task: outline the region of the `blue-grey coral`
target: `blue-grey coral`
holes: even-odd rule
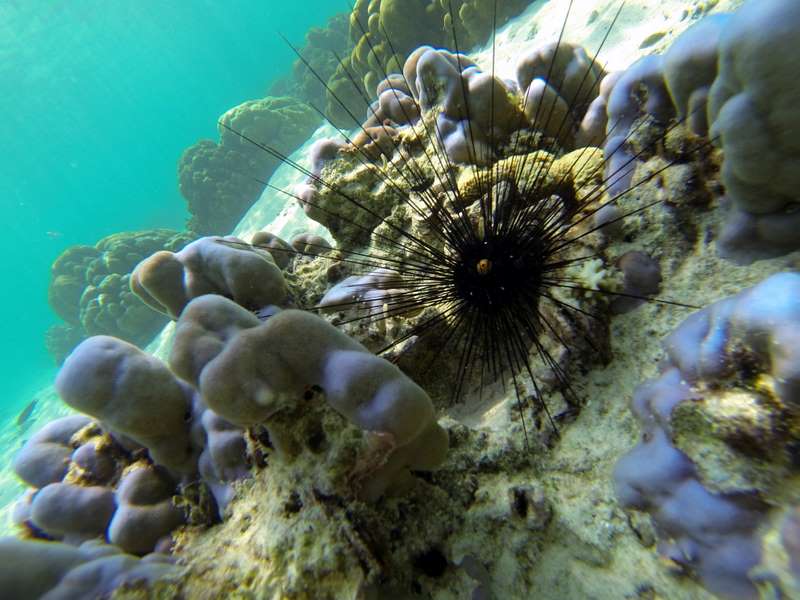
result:
[[[176,319],[190,300],[201,295],[215,293],[231,298],[241,305],[254,310],[270,305],[282,305],[286,300],[288,290],[280,270],[269,251],[254,248],[236,237],[205,237],[193,242],[177,253],[164,251],[155,253],[137,265],[131,279],[131,288],[146,304]]]
[[[199,408],[200,417],[194,419],[200,423],[199,433],[203,438],[203,450],[199,458],[198,469],[203,480],[213,494],[220,515],[234,496],[234,491],[231,482],[247,478],[251,474],[247,458],[247,445],[243,428],[233,425],[203,405],[197,398],[195,404],[196,415]]]
[[[178,251],[193,238],[188,234],[168,229],[147,230],[116,233],[103,238],[93,246],[78,245],[67,248],[52,264],[48,296],[49,305],[67,324],[53,326],[48,331],[47,346],[59,364],[81,340],[92,335],[113,335],[135,344],[148,344],[166,322],[164,317],[146,306],[130,289],[131,273],[137,263],[159,250]]]
[[[780,273],[735,296],[720,301],[690,316],[665,341],[668,358],[660,377],[638,388],[631,407],[642,429],[642,440],[614,469],[618,499],[624,507],[649,512],[659,536],[661,554],[692,573],[712,592],[733,598],[757,598],[757,591],[750,572],[762,559],[758,529],[769,509],[781,506],[780,486],[795,469],[792,458],[800,403],[800,273]]]
[[[185,150],[178,163],[178,180],[181,193],[187,202],[190,218],[187,228],[198,235],[223,235],[229,233],[246,211],[258,198],[270,176],[279,165],[279,160],[231,134],[226,127],[233,127],[258,142],[272,144],[288,157],[318,126],[318,116],[312,108],[294,97],[268,97],[247,101],[225,112],[219,119],[219,142],[203,139]]]
[[[91,421],[83,415],[72,415],[52,421],[46,425],[29,439],[14,459],[13,466],[16,473],[22,480],[34,487],[39,488],[62,480],[67,471],[71,455],[74,449],[70,444],[72,436]]]
[[[170,364],[174,372],[198,388],[204,403],[229,422],[246,426],[269,421],[270,416],[298,401],[311,386],[318,386],[331,406],[363,430],[385,434],[391,450],[388,459],[370,483],[370,494],[380,494],[395,475],[409,469],[434,469],[443,459],[448,445],[447,435],[437,423],[432,403],[426,393],[392,364],[374,355],[361,345],[322,319],[308,312],[289,310],[278,312],[263,323],[233,302],[219,296],[209,295],[191,301],[179,319]]]
[[[163,581],[178,574],[179,570],[165,558],[142,559],[120,553],[116,547],[87,542],[78,547],[61,543],[7,538],[0,538],[0,587],[5,598],[16,600],[84,600],[88,598],[106,598],[119,588],[127,586],[134,588],[141,585],[151,585],[158,581]]]
[[[736,13],[708,17],[683,33],[663,55],[643,57],[623,73],[615,83],[609,99],[606,150],[607,176],[615,178],[609,188],[611,195],[628,187],[640,156],[630,142],[642,127],[638,120],[645,114],[664,125],[676,116],[697,134],[708,135],[722,151],[721,179],[728,202],[717,244],[720,255],[740,263],[781,255],[800,247],[796,232],[800,219],[800,179],[796,165],[800,157],[797,132],[798,120],[796,107],[800,99],[795,48],[800,29],[800,5],[782,0],[747,1]]]
[[[720,34],[718,73],[709,92],[708,111],[712,137],[716,138],[725,155],[721,176],[733,206],[726,230],[720,244],[726,254],[741,261],[781,254],[800,247],[800,238],[796,234],[800,221],[800,171],[797,167],[800,157],[800,119],[797,108],[800,97],[800,82],[797,77],[798,63],[796,48],[800,30],[800,4],[783,0],[749,1],[736,12]]]
[[[88,539],[104,538],[107,527],[116,508],[116,501],[114,491],[104,486],[87,486],[60,482],[49,484],[38,491],[32,501],[30,517],[32,523],[40,530],[57,539],[62,539],[69,543],[78,543]]]
[[[95,336],[83,342],[66,360],[56,379],[56,388],[63,400],[72,407],[101,420],[113,430],[128,436],[148,449],[155,462],[180,472],[191,472],[195,467],[197,449],[192,446],[186,416],[191,414],[192,391],[176,379],[163,363],[128,343],[110,336]]]
[[[133,468],[121,478],[115,494],[118,506],[108,527],[108,541],[128,553],[142,555],[153,551],[159,541],[184,522],[184,512],[172,502],[176,487],[176,482],[164,469],[148,465]]]

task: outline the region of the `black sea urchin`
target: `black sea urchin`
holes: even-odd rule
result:
[[[616,133],[612,129],[572,152],[565,140],[576,135],[575,116],[586,112],[590,99],[597,97],[603,71],[596,59],[622,9],[622,2],[594,58],[578,60],[580,71],[564,66],[578,50],[562,40],[572,2],[557,41],[541,54],[547,58],[535,76],[546,82],[538,95],[522,90],[521,105],[494,72],[494,51],[490,74],[481,74],[470,60],[459,52],[456,27],[451,29],[454,52],[430,50],[431,69],[412,82],[409,75],[425,58],[419,50],[411,55],[402,74],[384,72],[378,93],[395,108],[390,116],[380,103],[370,103],[355,75],[343,67],[368,108],[368,121],[361,123],[331,88],[327,92],[352,118],[358,129],[352,135],[340,129],[346,144],[328,146],[322,154],[345,161],[345,169],[366,174],[378,183],[381,191],[370,198],[341,183],[327,166],[306,168],[261,141],[238,135],[306,175],[309,186],[301,192],[282,191],[302,203],[310,215],[330,228],[340,245],[330,260],[340,261],[354,272],[324,304],[327,311],[352,309],[355,314],[342,323],[359,321],[377,324],[404,317],[408,326],[378,351],[388,354],[417,340],[431,339],[432,355],[457,357],[456,381],[449,391],[458,398],[472,382],[481,391],[486,383],[511,377],[521,415],[525,398],[538,402],[555,430],[555,420],[546,407],[535,360],[554,377],[569,406],[576,401],[559,352],[569,352],[580,340],[592,348],[591,337],[569,329],[565,322],[605,321],[604,298],[619,296],[676,304],[644,295],[627,293],[610,278],[603,279],[602,257],[607,242],[601,232],[661,201],[650,201],[620,208],[617,201],[670,167],[671,161],[633,184],[628,177],[637,156],[652,152],[681,121],[674,121],[624,163],[608,167],[599,148]],[[361,30],[372,57],[378,57],[365,27],[356,17],[350,22]],[[426,76],[449,70],[458,75],[449,83]],[[640,123],[624,134],[623,144],[639,135]],[[456,112],[455,125],[444,117],[447,101]],[[569,91],[563,100],[548,94],[547,87]],[[520,393],[522,378],[531,383],[532,393]],[[391,39],[384,29],[382,35],[394,55]],[[452,3],[448,2],[451,24],[455,22]],[[312,74],[315,69],[297,52]],[[479,95],[484,110],[476,110]]]

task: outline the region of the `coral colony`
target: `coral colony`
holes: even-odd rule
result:
[[[351,15],[352,54],[318,72],[305,56],[297,67],[317,76],[329,106],[320,106],[343,135],[314,145],[308,169],[297,163],[270,140],[288,114],[313,123],[314,109],[272,98],[273,124],[250,117],[264,106],[242,105],[220,120],[221,142],[195,146],[181,161],[181,185],[190,192],[196,233],[231,228],[279,161],[301,170],[305,183],[282,192],[327,229],[333,241],[306,232],[288,241],[264,230],[251,238],[205,236],[187,245],[163,231],[142,256],[105,243],[62,258],[57,269],[59,307],[87,336],[64,361],[55,386],[63,401],[80,413],[51,422],[27,441],[13,465],[29,489],[13,510],[20,537],[0,539],[0,581],[8,598],[88,598],[148,589],[162,597],[224,597],[235,592],[275,598],[451,598],[453,588],[477,598],[531,597],[536,561],[550,543],[572,547],[594,570],[610,567],[601,549],[635,537],[644,548],[636,557],[662,556],[650,571],[653,582],[627,580],[615,597],[692,597],[755,598],[767,588],[791,597],[800,575],[800,530],[796,491],[800,388],[800,274],[783,271],[698,310],[673,293],[669,278],[701,231],[701,215],[718,215],[717,260],[746,264],[798,250],[800,2],[751,0],[735,12],[705,17],[674,40],[664,53],[644,57],[622,72],[607,73],[598,55],[563,38],[520,54],[514,79],[503,79],[462,54],[526,3],[434,2],[426,14],[449,34],[438,46],[415,47],[400,1],[359,2]],[[593,515],[607,508],[607,538],[576,528],[565,506],[571,502],[563,476],[572,466],[547,467],[547,460],[589,410],[613,410],[587,393],[586,374],[629,342],[610,339],[615,316],[636,309],[680,325],[666,338],[659,374],[636,389],[630,406],[642,438],[620,451],[601,477],[608,492],[591,507]],[[159,359],[114,332],[92,330],[92,322],[123,328],[133,305],[127,287],[156,315],[174,321],[170,350]],[[230,167],[249,191],[220,212],[213,208],[235,192],[210,172]],[[622,12],[611,14],[608,36]]]

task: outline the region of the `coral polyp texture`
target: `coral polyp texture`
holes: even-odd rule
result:
[[[186,200],[191,217],[187,228],[197,235],[223,235],[229,233],[251,205],[256,201],[279,163],[275,158],[248,144],[243,144],[239,136],[231,136],[223,125],[233,127],[259,142],[272,144],[286,155],[291,154],[318,126],[318,117],[314,110],[294,97],[269,97],[245,102],[231,109],[220,117],[219,141],[201,140],[184,151],[178,163],[178,180],[181,193]]]
[[[660,539],[659,552],[671,562],[693,574],[711,591],[732,598],[758,598],[757,580],[751,572],[761,561],[761,527],[773,511],[790,518],[784,502],[796,495],[797,470],[794,458],[800,419],[800,274],[783,272],[733,297],[724,299],[690,316],[665,341],[668,358],[660,377],[638,388],[631,407],[642,428],[642,442],[619,462],[615,470],[616,491],[623,507],[649,512]],[[796,549],[790,543],[786,550],[796,559]]]
[[[131,273],[138,262],[158,251],[178,251],[193,238],[188,234],[166,229],[158,229],[135,232],[117,233],[102,239],[93,246],[73,246],[64,251],[52,264],[48,298],[51,307],[66,323],[61,326],[56,326],[48,332],[47,347],[59,364],[81,340],[91,335],[107,334],[116,336],[136,344],[147,344],[164,325],[166,319],[142,303],[130,290]]]

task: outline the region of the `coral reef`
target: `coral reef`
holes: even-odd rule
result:
[[[782,0],[768,0],[763,2],[748,2],[738,12],[708,17],[682,34],[663,56],[646,56],[625,72],[613,85],[608,104],[607,174],[616,176],[618,183],[610,189],[624,189],[630,182],[639,154],[631,145],[631,137],[641,126],[640,115],[645,114],[660,122],[667,122],[675,115],[697,134],[710,136],[724,154],[720,176],[728,199],[727,214],[716,245],[723,256],[740,263],[782,255],[799,247],[795,230],[798,224],[798,190],[800,186],[794,166],[798,155],[795,132],[797,119],[794,107],[800,93],[793,76],[796,65],[794,42],[800,30],[800,7]],[[640,92],[642,87],[646,89],[644,103]]]
[[[442,192],[451,190],[454,184],[434,168],[435,162],[445,160],[458,180],[458,200],[471,201],[492,172],[468,171],[467,166],[486,167],[501,158],[498,179],[518,179],[522,189],[526,178],[548,177],[542,188],[548,190],[569,186],[574,178],[579,198],[597,194],[596,153],[591,149],[566,158],[559,155],[594,141],[605,125],[586,113],[600,92],[601,69],[593,64],[584,50],[573,45],[548,45],[521,58],[518,67],[518,82],[510,83],[480,71],[469,57],[421,46],[410,55],[403,68],[404,76],[391,75],[378,85],[379,97],[358,133],[344,145],[334,140],[319,141],[311,151],[311,175],[294,193],[308,216],[327,227],[341,249],[365,245],[376,226],[395,210],[413,216],[423,210],[424,197],[417,207],[401,207],[409,193],[436,189]],[[382,231],[379,237],[391,243],[397,232]],[[564,160],[560,165],[545,169],[555,159]],[[553,61],[557,68],[547,70],[547,61]]]
[[[649,512],[660,540],[659,550],[669,561],[695,575],[711,592],[732,598],[758,598],[758,593],[751,571],[761,560],[760,528],[770,510],[784,511],[786,500],[797,495],[797,470],[793,459],[800,407],[800,274],[785,273],[772,276],[754,287],[716,303],[689,317],[664,341],[668,356],[661,376],[637,389],[631,407],[642,428],[642,442],[619,462],[615,470],[616,491],[623,507]]]
[[[130,290],[131,273],[138,262],[160,250],[177,251],[193,239],[187,234],[167,229],[117,233],[102,239],[93,246],[73,246],[64,251],[52,264],[48,298],[50,305],[59,317],[65,320],[67,325],[55,325],[48,333],[48,347],[59,364],[82,339],[92,335],[112,335],[138,345],[146,345],[164,325],[165,319],[142,303]]]
[[[117,338],[97,335],[82,342],[65,361],[55,385],[63,401],[97,420],[75,415],[51,423],[28,441],[15,461],[16,472],[34,488],[17,501],[14,520],[30,536],[59,542],[37,542],[29,551],[45,554],[55,579],[45,585],[66,595],[58,585],[81,590],[112,589],[140,579],[149,584],[172,570],[142,566],[161,562],[158,553],[170,550],[179,527],[187,523],[208,524],[226,510],[234,495],[233,483],[249,478],[251,460],[263,466],[266,453],[289,474],[281,486],[302,477],[310,484],[347,497],[373,501],[416,485],[410,470],[432,470],[441,464],[448,445],[447,433],[437,424],[430,398],[395,366],[373,354],[319,317],[297,310],[276,311],[263,322],[246,309],[218,294],[194,298],[180,313],[170,364],[183,381],[158,359]],[[111,564],[96,564],[77,553],[90,541],[106,556],[116,557]],[[0,573],[5,589],[25,584],[27,575]],[[316,458],[309,465],[302,449],[310,443]],[[250,448],[243,426],[259,447]],[[206,239],[212,251],[226,247]],[[61,554],[71,559],[60,569]]]
[[[117,590],[139,591],[160,589],[163,593],[168,593],[170,578],[175,578],[181,571],[171,563],[168,558],[154,555],[143,559],[121,553],[114,547],[87,542],[77,547],[57,542],[46,542],[0,537],[0,578],[5,596],[18,600],[72,600],[108,597]]]
[[[291,74],[278,79],[269,90],[270,96],[292,96],[310,104],[315,104],[326,95],[325,83],[333,76],[339,64],[337,57],[346,56],[352,49],[349,33],[349,13],[343,13],[330,18],[324,27],[313,27],[306,33],[305,43],[298,51],[301,57],[293,63]]]
[[[326,114],[337,126],[351,127],[355,124],[353,116],[363,113],[364,93],[373,94],[376,87],[389,73],[396,73],[413,50],[419,46],[455,46],[466,49],[485,42],[491,33],[494,21],[499,26],[521,12],[529,4],[523,0],[495,4],[486,0],[454,0],[451,4],[440,0],[415,0],[409,3],[398,0],[357,0],[350,16],[350,37],[354,45],[351,53],[345,57],[327,83],[328,95]]]
[[[197,235],[224,235],[229,233],[244,214],[260,195],[271,175],[280,163],[277,158],[255,144],[266,144],[287,156],[303,143],[319,124],[317,112],[297,99],[289,97],[268,97],[245,102],[227,111],[219,120],[219,142],[205,139],[186,149],[178,162],[178,180],[181,193],[186,200],[191,215],[187,228]]]
[[[800,260],[795,253],[742,268],[710,251],[727,243],[735,214],[748,208],[742,189],[745,137],[725,127],[729,104],[751,108],[753,149],[769,138],[776,161],[794,155],[778,132],[760,125],[772,115],[787,128],[792,84],[766,102],[760,76],[784,76],[791,52],[765,66],[771,20],[787,15],[774,37],[781,47],[796,24],[793,7],[765,0],[731,16],[713,16],[676,39],[666,54],[647,57],[623,72],[607,74],[578,44],[546,44],[516,54],[516,80],[492,77],[465,55],[427,46],[413,50],[419,37],[457,33],[459,41],[485,38],[490,2],[454,0],[458,22],[450,21],[445,2],[358,1],[350,24],[355,47],[344,63],[374,101],[360,131],[343,141],[321,140],[310,151],[307,179],[293,194],[309,216],[327,227],[336,243],[304,233],[286,240],[261,230],[250,239],[208,238],[147,257],[131,275],[131,287],[151,306],[174,319],[154,357],[119,339],[98,335],[77,346],[56,379],[61,399],[85,414],[53,422],[27,440],[15,461],[16,474],[30,486],[13,511],[23,540],[0,540],[0,584],[20,597],[88,597],[124,591],[170,597],[381,598],[668,598],[682,600],[797,596],[800,579],[800,491],[796,460],[800,402]],[[489,238],[485,206],[501,216],[524,204],[526,242],[548,236],[541,222],[568,223],[562,247],[551,255],[536,244],[517,259],[553,260],[554,270],[510,271],[558,279],[564,286],[541,287],[512,307],[524,317],[496,330],[518,341],[509,363],[480,344],[495,331],[490,311],[480,312],[475,330],[461,329],[449,312],[469,294],[435,295],[455,279],[467,289],[476,276],[489,278],[516,246],[466,261],[468,272],[446,270],[459,247],[441,233]],[[259,169],[242,138],[225,129],[218,144],[204,147],[245,169]],[[253,121],[255,108],[244,106],[225,121],[248,137],[269,136],[270,125]],[[778,195],[764,195],[766,215],[791,228],[791,197]],[[757,237],[738,247],[737,261],[775,255]],[[198,190],[224,189],[230,181],[200,170]],[[61,311],[79,296],[77,283],[65,278]],[[309,38],[312,53],[341,39],[319,33]],[[82,273],[96,254],[76,249],[72,261]],[[685,13],[687,22],[710,9],[713,0]],[[669,35],[656,31],[641,44],[648,49]],[[331,78],[354,89],[342,66]],[[614,17],[600,6],[589,22]],[[731,213],[717,206],[724,185]],[[519,333],[534,319],[534,340]]]
[[[160,467],[155,467],[139,456],[141,445],[131,450],[129,441],[82,416],[76,415],[60,419],[51,423],[24,446],[14,464],[17,474],[34,488],[17,502],[13,517],[15,522],[28,536],[59,540],[75,546],[90,540],[103,540],[115,545],[125,552],[142,556],[161,549],[173,530],[186,521],[184,510],[173,504],[173,496],[179,492],[178,479]],[[52,440],[54,427],[59,429],[59,443],[49,442],[49,449],[42,442],[42,433],[49,433]]]
[[[256,310],[272,305],[283,305],[287,300],[288,291],[283,277],[271,254],[234,237],[205,237],[193,242],[177,253],[166,251],[155,253],[137,266],[131,277],[131,289],[148,306],[176,319],[190,300],[203,294],[215,293],[228,297],[251,310]]]

